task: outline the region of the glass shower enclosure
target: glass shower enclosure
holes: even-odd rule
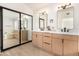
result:
[[[32,23],[31,19],[33,19],[29,16],[24,14],[21,14],[21,43],[24,43],[30,40],[33,40],[31,39],[32,37],[32,33],[31,35],[32,31],[31,29],[33,29],[31,27],[33,26],[31,25]]]
[[[4,7],[0,7],[0,47],[1,51],[14,47],[28,42],[32,40],[32,16],[24,13],[20,12],[10,9]]]

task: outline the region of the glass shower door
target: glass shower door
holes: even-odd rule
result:
[[[5,49],[19,44],[19,13],[9,10],[5,9],[3,9],[3,49]]]
[[[32,17],[24,14],[21,14],[21,43],[24,43],[30,41],[32,37],[31,34],[32,36],[32,30],[31,32],[32,28]]]

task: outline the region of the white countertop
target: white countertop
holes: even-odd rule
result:
[[[48,31],[32,31],[35,32],[43,32],[52,33],[61,34],[72,35],[79,35],[79,33],[75,33],[65,32],[60,32]]]

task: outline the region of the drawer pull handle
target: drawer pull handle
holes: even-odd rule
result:
[[[62,43],[64,43],[64,39],[62,39]]]
[[[50,45],[50,43],[44,42],[46,44]]]
[[[50,36],[46,36],[44,37],[48,37]]]

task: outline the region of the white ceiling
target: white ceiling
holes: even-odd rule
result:
[[[33,10],[37,10],[46,6],[51,5],[51,3],[24,3]],[[52,4],[53,4],[53,3],[52,2]]]

